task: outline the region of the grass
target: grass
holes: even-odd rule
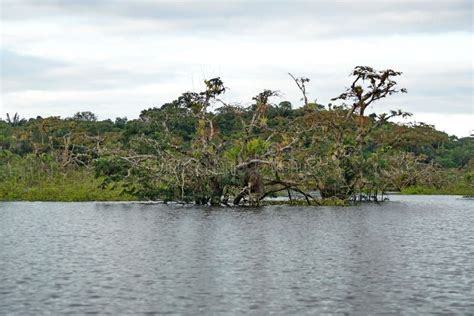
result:
[[[458,184],[449,186],[441,188],[437,188],[426,186],[412,186],[405,188],[401,190],[401,194],[414,195],[457,195],[470,196],[474,196],[474,187],[468,185],[464,183],[460,183]]]
[[[34,181],[31,179],[26,179],[10,178],[0,181],[0,201],[61,201],[65,202],[82,201],[130,201],[137,199],[129,194],[122,194],[122,190],[120,187],[103,189],[99,188],[101,180],[96,178],[90,173],[86,173],[82,171],[71,171],[51,178],[38,179]]]

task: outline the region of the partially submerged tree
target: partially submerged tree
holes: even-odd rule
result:
[[[325,107],[315,106],[303,97],[301,104],[294,106],[287,101],[278,100],[276,92],[266,89],[254,98],[249,106],[230,104],[219,99],[226,90],[220,78],[209,79],[202,93],[185,93],[172,102],[142,111],[138,119],[128,120],[124,119],[96,121],[90,114],[79,115],[76,119],[53,117],[21,119],[16,115],[0,122],[0,180],[26,183],[27,187],[40,184],[44,179],[57,180],[75,174],[80,180],[89,181],[93,167],[105,186],[113,186],[142,200],[156,200],[218,205],[259,205],[270,202],[266,198],[282,195],[288,196],[288,203],[320,204],[318,191],[324,199],[357,200],[381,199],[380,194],[387,190],[416,190],[428,186],[430,190],[451,189],[459,182],[466,195],[472,192],[472,168],[474,139],[449,136],[426,124],[397,124],[389,122],[390,117],[408,115],[401,111],[392,111],[385,114],[370,114],[369,108],[380,100],[400,91],[394,83],[400,73],[393,71],[377,71],[364,67],[356,67],[353,83],[335,103]],[[308,80],[296,81],[305,84],[304,93],[308,91]],[[5,184],[3,193],[10,189]]]
[[[357,66],[351,74],[355,78],[345,92],[331,100],[342,102],[338,105],[330,104],[328,113],[306,113],[306,122],[310,125],[305,128],[314,130],[311,147],[319,148],[310,166],[316,183],[316,187],[324,198],[335,197],[346,199],[370,187],[377,187],[375,177],[371,176],[376,172],[373,167],[381,165],[375,160],[375,156],[369,153],[368,148],[372,146],[371,137],[374,131],[381,127],[391,118],[398,116],[406,117],[411,114],[400,111],[392,111],[388,114],[377,114],[366,115],[366,109],[377,101],[398,92],[407,92],[403,88],[399,90],[396,86],[395,77],[402,73],[390,70],[377,71],[370,67],[362,66]]]
[[[279,94],[271,90],[265,90],[253,98],[253,104],[245,108],[224,103],[218,98],[227,90],[219,77],[205,81],[206,89],[201,93],[187,92],[171,103],[159,108],[143,111],[137,123],[127,123],[127,148],[112,150],[97,162],[98,174],[106,175],[109,182],[124,181],[129,192],[142,198],[216,205],[229,204],[259,206],[265,198],[284,190],[292,199],[291,192],[297,192],[309,205],[315,201],[313,191],[319,191],[322,197],[346,200],[363,194],[376,197],[391,184],[387,176],[390,165],[390,155],[394,154],[391,148],[378,145],[373,136],[387,125],[390,118],[410,115],[399,110],[384,114],[367,114],[367,108],[383,98],[406,90],[397,88],[394,78],[402,73],[391,70],[377,71],[369,67],[357,66],[352,73],[355,78],[345,92],[332,100],[341,103],[314,111],[308,102],[306,85],[310,80],[304,77],[297,78],[290,74],[303,95],[304,110],[292,110],[290,103],[275,105],[270,100]],[[215,111],[210,110],[212,104],[223,104]]]

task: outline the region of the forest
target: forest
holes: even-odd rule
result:
[[[474,195],[474,137],[459,138],[445,134],[426,123],[404,124],[390,122],[395,117],[408,117],[411,113],[396,109],[383,114],[376,110],[378,101],[398,93],[407,93],[405,89],[398,87],[396,80],[403,73],[392,70],[376,70],[367,66],[356,66],[351,74],[347,88],[325,105],[310,101],[307,94],[310,78],[289,76],[289,83],[297,86],[301,93],[301,104],[294,105],[281,99],[278,91],[264,90],[253,98],[250,106],[226,103],[221,98],[227,89],[220,77],[206,80],[203,92],[186,92],[170,103],[143,110],[137,119],[98,120],[93,112],[79,112],[68,118],[54,117],[23,119],[16,114],[0,121],[0,200],[79,201],[111,201],[130,200],[187,203],[218,206],[231,205],[258,206],[273,203],[320,205],[344,205],[353,201],[383,201],[386,193],[395,191],[407,194],[443,194]]]

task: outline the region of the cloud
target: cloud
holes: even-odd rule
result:
[[[2,81],[4,80],[24,78],[26,76],[41,74],[58,68],[64,65],[56,60],[21,54],[7,49],[0,49],[0,65]]]
[[[17,112],[24,116],[49,115],[69,115],[80,110],[92,110],[103,118],[121,116],[136,117],[143,108],[162,104],[176,98],[180,92],[200,89],[202,79],[220,75],[230,89],[225,100],[248,104],[253,96],[263,89],[279,89],[294,104],[300,104],[299,92],[286,73],[308,76],[312,79],[309,89],[310,98],[325,103],[338,94],[349,84],[348,74],[355,65],[370,65],[376,68],[391,68],[405,72],[398,82],[409,90],[409,94],[384,100],[374,110],[385,111],[392,108],[401,108],[430,118],[445,114],[453,131],[460,129],[455,120],[460,115],[472,115],[473,61],[472,2],[459,0],[443,1],[358,1],[356,6],[353,1],[196,1],[176,2],[91,0],[77,1],[42,1],[2,0],[1,98],[0,113]],[[466,120],[461,120],[466,133],[471,129]]]
[[[230,32],[247,35],[258,34],[271,37],[269,30],[285,32],[277,35],[292,37],[322,35],[343,37],[347,36],[374,35],[388,33],[437,32],[472,31],[472,2],[468,0],[423,1],[419,0],[401,1],[358,1],[356,4],[352,1],[187,1],[164,2],[160,1],[139,1],[127,2],[119,0],[85,1],[29,1],[14,0],[2,2],[3,12],[2,18],[10,20],[21,20],[40,19],[60,16],[83,17],[96,22],[98,27],[104,22],[106,28],[114,21],[118,24],[130,21],[141,21],[145,32],[163,28],[166,24],[168,29],[174,32],[210,33],[224,35]]]
[[[124,67],[119,67],[111,65],[104,65],[100,63],[94,64],[89,64],[58,62],[54,60],[35,56],[24,55],[8,50],[0,50],[0,55],[2,67],[2,94],[8,94],[13,92],[30,91],[50,91],[57,92],[67,90],[86,91],[114,89],[129,89],[139,85],[156,83],[166,81],[172,81],[176,76],[177,70],[172,67],[163,65],[159,67],[150,67],[149,69]]]

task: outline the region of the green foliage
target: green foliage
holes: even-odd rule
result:
[[[69,173],[55,179],[42,180],[41,183],[37,182],[32,182],[27,179],[23,181],[17,181],[13,179],[4,180],[0,185],[0,201],[62,201],[66,202],[79,201],[129,201],[137,199],[129,194],[122,194],[120,189],[98,189],[101,181],[90,174],[85,174],[81,171],[75,173],[67,172]]]
[[[244,154],[247,157],[257,157],[262,155],[268,150],[269,144],[263,140],[258,138],[256,138],[249,140],[246,144]]]
[[[110,201],[135,200],[133,196],[126,194],[122,194],[122,189],[120,183],[114,187],[99,188],[104,178],[96,178],[92,171],[81,168],[70,168],[64,169],[54,161],[53,157],[46,155],[37,156],[31,155],[20,157],[4,150],[0,155],[0,200],[7,201],[25,200],[30,201]]]
[[[306,91],[309,78],[291,76],[303,95],[301,106],[294,107],[290,102],[271,103],[278,93],[271,90],[264,90],[252,99],[253,103],[247,107],[226,104],[219,98],[227,90],[219,77],[205,81],[205,90],[201,92],[186,92],[172,102],[142,111],[138,119],[98,120],[92,112],[80,112],[67,119],[52,117],[24,120],[15,115],[0,123],[0,200],[116,200],[129,199],[175,201],[217,205],[234,203],[256,206],[266,203],[265,198],[283,192],[298,192],[299,198],[290,200],[292,204],[321,205],[345,204],[351,199],[375,199],[388,190],[399,190],[405,193],[429,193],[472,194],[474,165],[474,139],[449,136],[427,124],[403,125],[388,122],[391,117],[410,115],[399,110],[383,114],[365,113],[380,99],[405,90],[397,87],[394,79],[402,74],[391,69],[380,71],[361,66],[354,68],[352,85],[332,101],[339,103],[325,106],[307,101]],[[313,197],[313,191],[319,191],[323,200]]]
[[[74,120],[78,121],[93,122],[97,121],[97,116],[93,113],[89,111],[84,111],[86,112],[78,112],[71,118]]]
[[[400,191],[402,194],[417,195],[457,195],[470,196],[474,196],[474,188],[463,183],[458,183],[460,184],[455,184],[451,185],[441,188],[437,188],[430,186],[425,186],[417,185],[404,188]]]
[[[453,195],[474,196],[474,170],[468,171],[469,170],[449,169],[440,170],[440,178],[444,180],[444,184],[440,185],[433,181],[416,184],[405,187],[400,190],[402,194],[411,194],[432,195],[436,194],[443,195]]]

